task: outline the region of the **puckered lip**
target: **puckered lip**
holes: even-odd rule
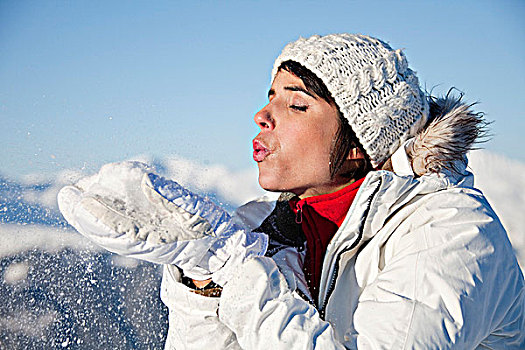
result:
[[[253,157],[254,161],[258,162],[262,162],[267,156],[271,154],[271,152],[269,148],[260,140],[256,138],[257,139],[254,139],[252,143],[253,145]]]

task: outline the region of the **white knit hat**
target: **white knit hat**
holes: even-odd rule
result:
[[[374,167],[378,166],[387,159],[405,141],[413,135],[425,124],[428,114],[428,106],[425,95],[420,89],[417,77],[409,67],[407,61],[401,50],[394,50],[387,44],[375,38],[363,35],[343,34],[331,34],[323,37],[316,35],[306,39],[302,38],[286,46],[275,62],[272,74],[274,79],[282,62],[290,60],[299,63],[314,73],[327,87],[344,117],[348,120],[349,124],[367,153]]]

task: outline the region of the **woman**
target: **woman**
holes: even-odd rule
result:
[[[482,193],[473,188],[473,176],[467,172],[465,154],[483,132],[484,121],[457,97],[438,99],[425,96],[403,54],[374,38],[360,35],[340,34],[299,40],[286,46],[275,63],[268,104],[254,117],[261,130],[253,143],[261,187],[280,193],[276,199],[263,198],[240,207],[232,220],[216,207],[152,173],[146,166],[126,163],[112,166],[74,188],[66,188],[58,198],[65,217],[79,230],[112,251],[165,264],[161,297],[170,310],[170,325],[166,348],[322,348],[524,348],[524,281],[504,229]]]

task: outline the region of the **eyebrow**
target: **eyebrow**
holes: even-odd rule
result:
[[[317,100],[317,99],[316,95],[301,87],[299,86],[294,85],[290,86],[286,86],[285,85],[284,90],[300,92],[304,93],[309,96]],[[268,98],[276,94],[274,89],[270,89],[268,92]]]

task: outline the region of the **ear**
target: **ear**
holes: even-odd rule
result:
[[[356,147],[352,148],[351,148],[348,154],[347,159],[348,160],[354,160],[365,159],[365,156],[363,152],[360,148]]]

